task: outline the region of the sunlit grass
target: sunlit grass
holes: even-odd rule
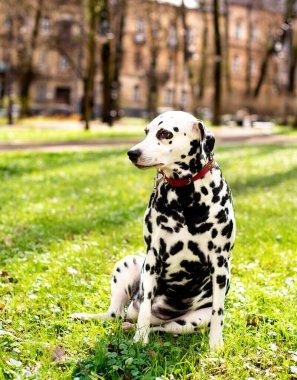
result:
[[[144,348],[132,342],[133,332],[124,335],[117,323],[79,323],[66,318],[72,312],[106,310],[108,306],[110,273],[115,262],[126,254],[143,252],[142,219],[152,186],[153,171],[138,171],[127,162],[126,149],[107,150],[69,153],[12,153],[0,155],[1,198],[0,255],[2,274],[0,278],[0,379],[102,379],[154,379],[158,377],[181,379],[293,379],[297,364],[296,276],[297,272],[296,246],[297,204],[296,197],[297,173],[296,146],[234,147],[219,148],[216,156],[233,191],[237,222],[237,240],[233,255],[231,288],[226,301],[225,348],[218,356],[208,353],[208,331],[203,331],[191,336],[173,337],[169,335],[151,334],[150,344]],[[58,346],[62,346],[62,354],[55,359],[53,353]]]

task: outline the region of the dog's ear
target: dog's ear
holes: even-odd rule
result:
[[[194,138],[196,138],[200,137],[200,146],[201,154],[204,154],[207,158],[211,159],[212,158],[215,142],[215,138],[212,132],[208,130],[200,120],[196,120],[198,122],[193,124],[193,132]]]

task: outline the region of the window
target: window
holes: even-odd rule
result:
[[[143,68],[143,62],[142,55],[141,51],[136,51],[134,55],[134,59],[135,69],[138,70],[142,68]]]
[[[60,104],[70,104],[70,97],[71,91],[69,87],[57,87],[55,93],[55,101]]]
[[[135,42],[140,44],[145,42],[145,24],[143,19],[141,18],[140,18],[136,20],[136,29],[134,38]]]
[[[41,34],[44,34],[45,35],[50,33],[51,25],[50,19],[47,17],[43,17],[42,19],[41,17],[40,24],[40,30]]]
[[[186,106],[187,100],[187,92],[186,90],[182,90],[181,94],[181,98],[180,102],[182,107],[184,108]]]
[[[236,54],[233,58],[232,67],[232,69],[234,73],[238,73],[240,68],[240,57],[237,55]]]
[[[69,60],[65,55],[61,55],[59,59],[59,69],[60,71],[64,71],[64,72],[69,70],[70,65],[69,64]]]
[[[171,89],[166,89],[165,94],[165,103],[168,105],[172,105],[173,103],[173,90]]]
[[[171,25],[169,29],[168,42],[168,47],[171,48],[176,48],[177,46],[178,41],[177,38],[177,30],[175,25]]]
[[[237,21],[235,25],[235,34],[234,32],[235,37],[237,40],[242,39],[243,35],[243,27],[241,22],[239,21]]]
[[[133,89],[133,93],[132,98],[133,96],[133,101],[138,102],[140,101],[140,88],[138,84],[137,84],[135,85],[134,85]]]
[[[71,38],[72,30],[72,21],[70,20],[60,20],[58,24],[58,33],[60,38],[64,40],[68,40]]]
[[[46,85],[43,83],[42,83],[38,85],[37,91],[37,95],[38,99],[37,100],[38,102],[42,102],[46,100]]]
[[[174,67],[174,59],[173,57],[169,57],[168,62],[168,72],[170,75],[173,71]]]
[[[255,63],[253,59],[251,58],[249,61],[248,66],[249,64],[249,72],[252,74],[256,73],[255,72]]]
[[[47,65],[47,60],[48,54],[47,56],[47,51],[43,49],[43,50],[40,51],[39,56],[39,64],[42,68],[43,67]]]
[[[257,28],[253,27],[251,30],[251,41],[253,42],[257,41],[258,37],[258,32]]]

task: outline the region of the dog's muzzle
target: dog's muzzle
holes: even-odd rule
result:
[[[135,164],[140,156],[141,155],[141,151],[139,149],[135,149],[135,150],[132,149],[127,152],[128,156],[131,161],[131,162]]]

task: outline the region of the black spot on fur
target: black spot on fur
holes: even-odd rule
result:
[[[147,236],[144,237],[144,238],[147,248],[147,250],[150,250],[151,246],[151,236],[149,235]]]
[[[225,223],[227,220],[227,216],[225,210],[222,209],[222,211],[221,209],[215,217],[218,221],[219,225],[221,223]]]
[[[152,295],[152,292],[149,292],[147,296],[148,299],[151,299]]]
[[[224,275],[217,275],[216,280],[217,284],[218,284],[220,289],[224,288],[226,285],[226,276]]]
[[[218,234],[218,233],[217,229],[213,228],[211,233],[213,240]]]
[[[113,278],[113,282],[116,283],[117,283],[117,280],[115,276]]]
[[[228,224],[222,229],[222,236],[227,236],[225,237],[230,238],[232,234],[233,230],[233,222],[231,219]]]
[[[186,325],[186,321],[184,320],[180,320],[182,319],[174,321],[178,324],[182,326]]]
[[[179,128],[178,127],[174,127],[173,129],[175,132],[179,132]]]
[[[145,219],[145,223],[150,234],[152,233],[152,228],[151,215],[151,211],[150,211],[146,214]]]
[[[218,313],[218,315],[223,315],[224,313],[223,309],[221,308],[219,308]]]
[[[114,312],[113,311],[110,315],[111,318],[115,318],[115,316],[116,316]]]
[[[160,121],[158,124],[158,126],[162,124],[163,122],[164,121]]]
[[[188,151],[188,156],[192,156],[198,153],[199,149],[199,144],[198,140],[193,140],[192,142],[191,140],[190,146],[191,144],[191,148],[189,152]]]
[[[192,252],[195,256],[199,257],[201,264],[206,264],[206,259],[204,254],[199,248],[198,244],[192,241],[189,241],[188,243],[188,247]]]
[[[127,269],[128,267],[128,265],[126,261],[125,260],[124,265]]]
[[[226,258],[225,260],[224,256],[218,256],[217,259],[217,263],[218,267],[223,267],[226,262]]]
[[[229,242],[225,244],[223,248],[223,251],[229,252],[230,250],[230,242]]]
[[[196,230],[197,233],[203,233],[208,231],[212,228],[213,224],[214,223],[204,223],[200,225]]]
[[[145,270],[148,271],[150,270],[150,265],[147,263],[145,266]]]
[[[201,191],[204,195],[208,195],[208,191],[206,187],[204,186],[201,187]]]
[[[170,255],[174,255],[181,251],[183,249],[184,245],[185,244],[181,241],[179,241],[173,245],[170,249]]]
[[[212,241],[209,241],[208,244],[208,249],[211,250],[213,249],[214,245]]]
[[[182,159],[186,158],[186,155],[182,154],[181,157]]]
[[[121,271],[119,267],[115,270],[120,273]]]
[[[227,193],[223,196],[222,197],[220,204],[221,206],[225,206],[226,203],[229,198],[229,194]]]

